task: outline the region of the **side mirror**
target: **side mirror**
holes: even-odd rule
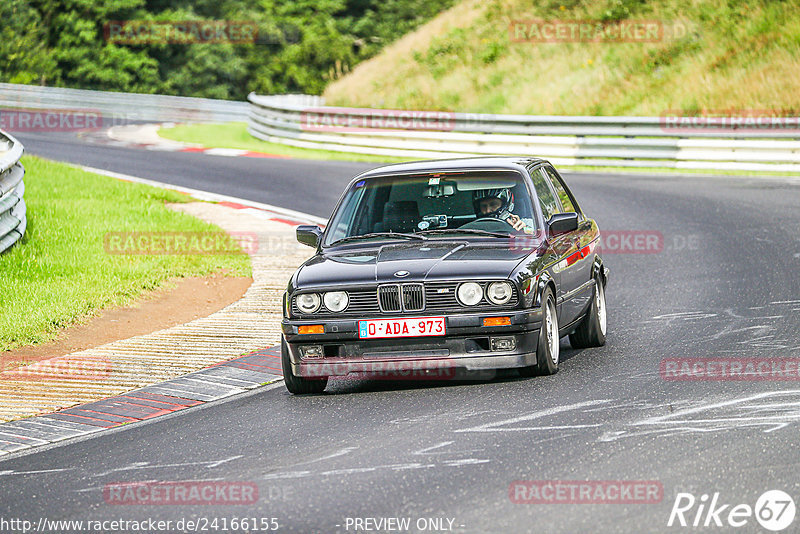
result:
[[[298,242],[316,249],[319,245],[322,235],[322,230],[317,225],[299,225],[296,230],[296,235]]]
[[[552,216],[548,222],[549,233],[553,236],[570,232],[577,230],[578,226],[578,214],[574,212],[569,212],[567,213],[556,214]]]

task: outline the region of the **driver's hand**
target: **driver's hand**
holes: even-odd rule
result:
[[[522,231],[525,226],[522,220],[515,214],[512,214],[507,217],[506,222],[508,222],[514,229],[518,231]]]

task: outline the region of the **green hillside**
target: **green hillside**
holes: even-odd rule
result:
[[[498,113],[593,115],[659,115],[667,111],[769,110],[780,114],[800,112],[800,4],[797,0],[740,2],[735,0],[527,0],[464,0],[388,47],[376,57],[359,65],[348,75],[330,84],[324,93],[330,105],[447,110]],[[566,42],[517,42],[514,37],[525,39],[538,34],[528,25],[518,23],[535,19],[614,24],[654,20],[664,32],[653,42]]]

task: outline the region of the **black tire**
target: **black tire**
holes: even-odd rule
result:
[[[558,370],[560,352],[559,348],[558,323],[556,301],[552,291],[548,286],[542,296],[542,325],[540,329],[537,347],[537,364],[519,369],[520,374],[524,377],[543,375],[554,375]],[[553,331],[556,339],[553,344]]]
[[[569,337],[571,346],[576,349],[595,347],[599,347],[604,345],[606,341],[606,316],[605,293],[602,277],[598,276],[595,281],[596,281],[591,304],[587,313],[576,330]]]
[[[292,371],[289,357],[288,348],[285,339],[281,339],[281,360],[285,386],[289,392],[296,395],[305,394],[319,394],[323,392],[327,385],[328,377],[322,377],[309,379],[307,378],[295,376]]]

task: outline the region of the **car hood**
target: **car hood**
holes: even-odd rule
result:
[[[522,245],[504,240],[500,243],[472,242],[466,240],[452,241],[442,242],[434,241],[394,244],[372,247],[363,247],[332,253],[321,253],[308,260],[297,272],[295,286],[299,288],[345,284],[369,284],[394,281],[398,282],[474,278],[507,278],[521,261],[535,252],[536,247],[529,244]],[[399,278],[395,273],[407,271],[408,275]]]

